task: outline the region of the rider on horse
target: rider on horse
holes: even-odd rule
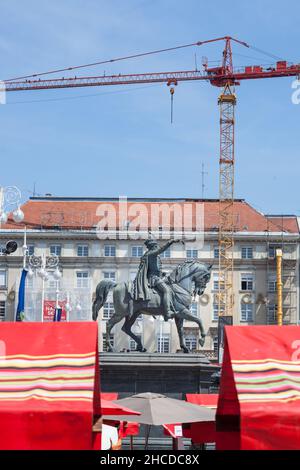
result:
[[[133,297],[134,300],[138,300],[149,301],[151,298],[151,288],[156,289],[162,298],[162,304],[164,312],[164,320],[166,321],[171,318],[174,313],[171,308],[171,294],[169,286],[166,282],[162,269],[162,263],[159,255],[168,249],[173,243],[185,243],[181,240],[170,240],[162,246],[159,245],[155,239],[149,239],[144,243],[147,248],[147,250],[142,257],[140,263],[136,278],[134,282]]]

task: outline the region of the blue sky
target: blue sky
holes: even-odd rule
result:
[[[167,85],[149,85],[8,93],[6,105],[0,106],[1,170],[0,185],[18,185],[27,199],[35,182],[37,193],[64,196],[201,197],[201,165],[205,164],[205,197],[218,197],[218,175],[219,121],[217,101],[219,90],[206,82],[180,84],[176,89],[174,99],[174,123],[170,125],[170,97]],[[228,6],[222,1],[122,0],[62,0],[40,1],[1,0],[0,35],[1,79],[135,53],[229,35],[239,38],[258,48],[291,61],[300,62],[299,43],[300,4],[295,0],[280,2],[265,0],[246,2],[232,0]],[[299,141],[300,105],[291,104],[292,78],[243,82],[237,89],[238,103],[236,110],[236,157],[235,196],[246,199],[258,209],[268,213],[300,213],[298,194],[300,160],[299,155]],[[81,70],[80,74],[125,73],[194,69],[195,57],[199,66],[203,55],[212,61],[221,59],[222,47],[221,43]],[[255,50],[234,45],[234,64],[239,65],[272,63],[273,59]]]

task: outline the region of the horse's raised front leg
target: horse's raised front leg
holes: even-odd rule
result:
[[[137,345],[136,351],[142,352],[146,352],[146,349],[144,348],[140,338],[133,333],[131,329],[136,320],[140,313],[141,312],[136,312],[131,316],[127,316],[124,323],[122,327],[122,331],[123,331],[135,341]]]
[[[189,353],[189,350],[186,346],[183,331],[183,320],[182,318],[178,318],[178,316],[175,316],[175,323],[176,325],[179,338],[180,346],[184,353]]]
[[[199,340],[199,343],[202,348],[204,346],[206,334],[205,333],[203,324],[201,319],[196,317],[191,314],[189,310],[185,308],[185,309],[182,310],[177,314],[179,318],[197,323],[198,327],[199,326],[201,337]]]

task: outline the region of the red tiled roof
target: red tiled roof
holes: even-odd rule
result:
[[[3,229],[21,229],[26,225],[28,229],[54,229],[58,227],[62,229],[90,229],[96,226],[103,215],[97,215],[97,210],[107,208],[107,204],[114,208],[118,215],[119,202],[115,200],[91,200],[71,198],[47,198],[43,199],[37,198],[32,198],[21,207],[25,215],[25,221],[21,224],[16,224],[13,220],[9,219],[8,223],[2,226]],[[299,229],[296,216],[280,217],[266,216],[259,212],[243,200],[235,200],[234,205],[234,222],[236,231],[247,232],[281,232],[283,228],[288,233],[299,233]],[[130,220],[137,215],[136,210],[142,208],[137,206],[141,204],[147,209],[148,213],[162,204],[167,204],[168,206],[179,205],[184,211],[184,204],[190,204],[193,211],[193,227],[195,227],[195,222],[196,204],[204,203],[204,219],[205,231],[218,231],[218,220],[219,202],[216,200],[170,200],[168,201],[156,199],[154,200],[136,201],[128,200],[128,212],[132,211],[127,220]]]
[[[278,227],[279,231],[294,232],[300,231],[299,230],[298,222],[296,216],[268,216],[268,219],[272,224],[273,225]]]

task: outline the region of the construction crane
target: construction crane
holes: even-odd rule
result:
[[[232,316],[234,302],[233,289],[233,253],[235,228],[236,224],[234,210],[234,127],[235,121],[234,112],[237,101],[235,91],[235,86],[239,85],[241,81],[268,78],[290,77],[295,76],[300,77],[300,64],[293,64],[283,60],[278,61],[273,65],[266,67],[259,65],[253,65],[236,68],[233,66],[232,53],[232,41],[246,47],[250,47],[246,42],[227,36],[181,46],[90,64],[51,71],[3,81],[6,92],[21,91],[101,86],[123,85],[153,83],[165,83],[170,87],[171,99],[173,101],[174,88],[179,82],[196,81],[208,81],[211,85],[222,88],[218,101],[220,112],[220,144],[219,167],[219,255],[218,312],[219,316]],[[203,72],[196,70],[134,74],[126,74],[94,76],[78,76],[66,78],[37,78],[45,75],[107,63],[193,46],[200,46],[219,41],[225,41],[221,65],[210,68],[207,61],[203,64]]]

